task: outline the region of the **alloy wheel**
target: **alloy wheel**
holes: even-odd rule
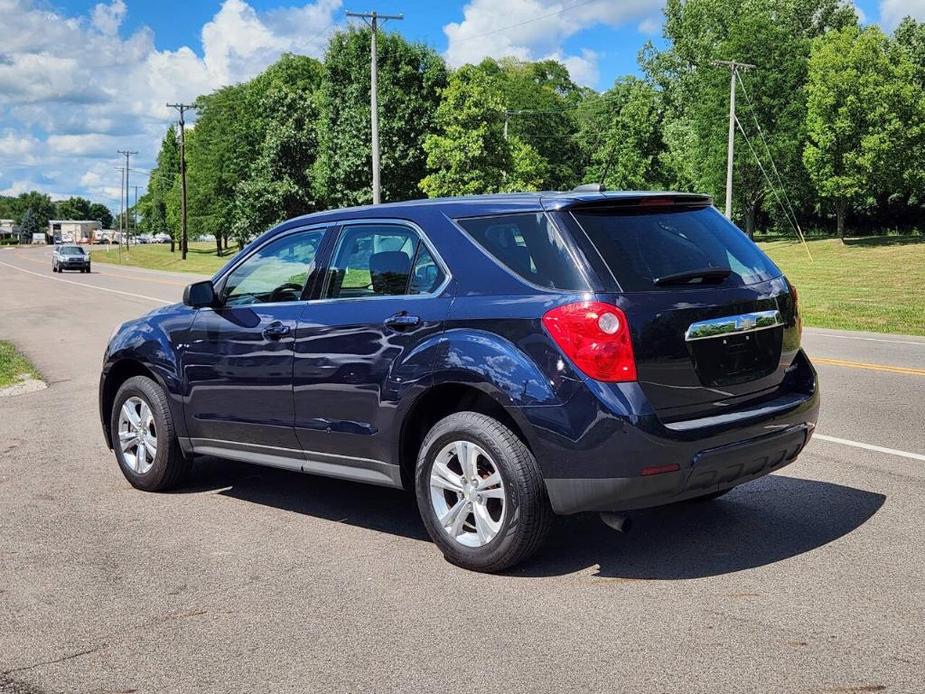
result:
[[[119,442],[125,462],[134,472],[141,475],[147,473],[153,465],[157,454],[157,436],[154,417],[150,407],[146,401],[138,396],[131,396],[123,404],[120,410],[118,424],[118,434]]]
[[[500,530],[504,521],[507,503],[504,484],[497,466],[488,453],[479,445],[471,441],[457,440],[445,446],[437,455],[432,465],[430,477],[430,497],[432,507],[439,525],[450,538],[462,545],[475,548],[484,546],[493,540]]]

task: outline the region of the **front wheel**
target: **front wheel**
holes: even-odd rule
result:
[[[135,376],[125,381],[119,389],[114,401],[110,424],[111,438],[117,461],[123,474],[134,487],[148,491],[162,491],[178,486],[189,470],[191,464],[180,449],[166,395],[159,385],[151,379],[143,376]]]
[[[449,416],[437,423],[426,436],[418,456],[415,480],[415,488],[418,507],[429,534],[450,562],[471,570],[485,572],[501,571],[525,560],[541,546],[551,527],[553,517],[540,470],[531,452],[511,430],[495,419],[479,413],[461,412]]]

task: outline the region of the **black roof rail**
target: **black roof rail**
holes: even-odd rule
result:
[[[599,193],[603,193],[606,189],[602,183],[587,183],[576,186],[572,190],[572,192],[580,192]]]

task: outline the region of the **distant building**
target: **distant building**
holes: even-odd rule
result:
[[[9,243],[27,243],[30,241],[28,240],[23,241],[21,232],[19,226],[15,224],[13,219],[0,219],[0,242]]]
[[[48,235],[53,243],[93,243],[95,234],[99,232],[102,226],[100,222],[95,220],[49,220],[49,226]]]

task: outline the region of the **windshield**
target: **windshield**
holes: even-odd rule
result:
[[[617,209],[583,210],[573,212],[573,217],[583,229],[616,279],[623,291],[676,290],[679,286],[698,287],[706,277],[717,286],[737,286],[753,284],[777,277],[782,273],[765,254],[736,227],[712,207],[693,208],[685,207],[654,209],[650,207],[636,210]],[[681,279],[690,278],[690,282],[678,283],[665,279]]]
[[[77,247],[62,247],[59,252],[63,255],[74,255],[72,256],[84,255],[84,251],[83,248]]]

